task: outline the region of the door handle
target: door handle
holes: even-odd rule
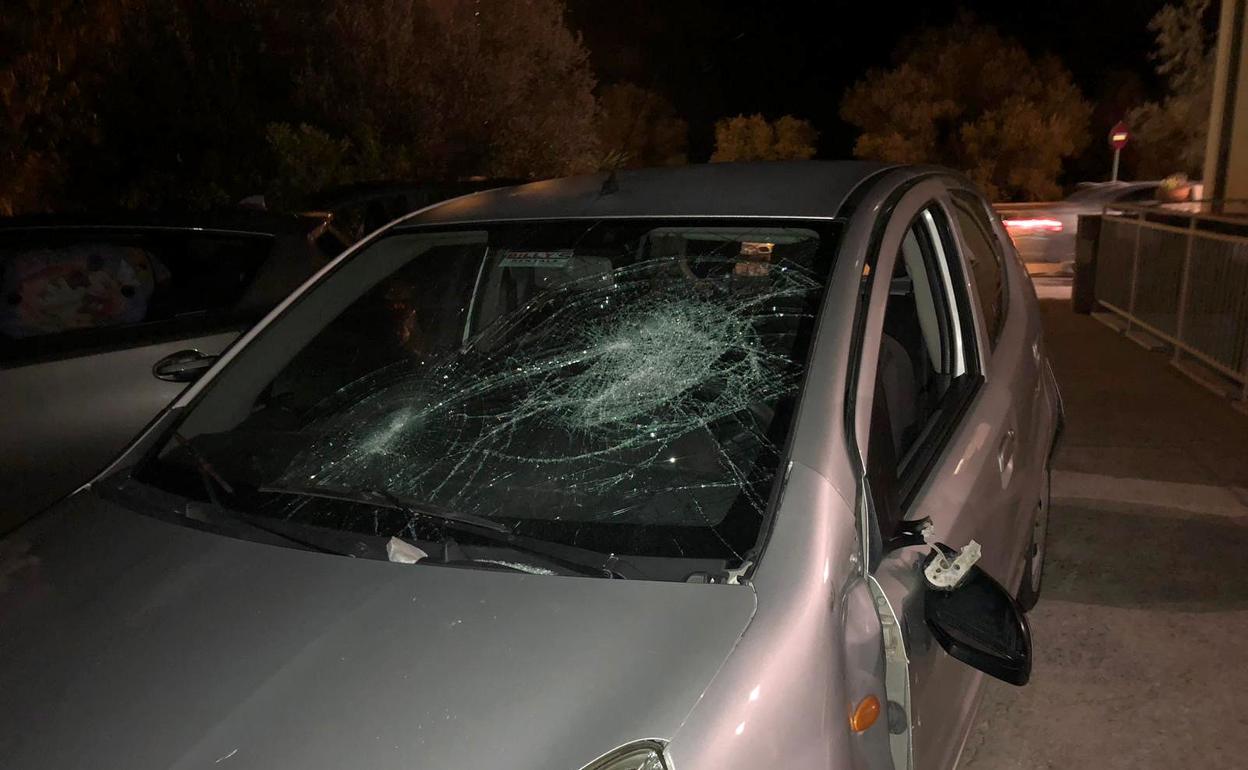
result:
[[[1016,431],[1013,429],[1008,429],[1002,439],[1000,445],[998,455],[998,461],[999,471],[1003,474],[1012,473],[1015,449],[1016,445]]]
[[[176,352],[157,361],[152,370],[153,375],[159,379],[172,382],[191,382],[196,380],[206,372],[218,359],[218,355],[208,355],[192,349],[187,349]]]

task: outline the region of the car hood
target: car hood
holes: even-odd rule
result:
[[[672,736],[731,650],[754,612],[754,593],[747,587],[531,575],[356,560],[236,540],[131,513],[89,494],[80,494],[0,542],[0,764],[6,768],[264,768],[268,770],[331,768],[576,768],[624,742]]]

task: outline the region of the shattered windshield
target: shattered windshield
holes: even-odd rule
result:
[[[146,482],[191,498],[215,498],[250,515],[414,542],[439,538],[406,504],[494,523],[518,535],[609,554],[741,561],[758,539],[775,481],[835,243],[828,223],[649,220],[607,220],[488,225],[456,230],[400,230],[378,240],[346,262],[262,333],[208,388],[165,445],[137,475]]]

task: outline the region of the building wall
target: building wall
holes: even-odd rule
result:
[[[1204,170],[1204,198],[1226,200],[1225,211],[1248,212],[1248,0],[1221,0],[1217,52],[1217,63]]]

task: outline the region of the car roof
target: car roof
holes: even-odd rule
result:
[[[312,229],[313,223],[305,217],[244,209],[232,209],[192,213],[176,213],[172,214],[129,212],[46,214],[0,218],[0,232],[12,232],[22,230],[64,230],[87,229],[212,231],[212,232],[272,236],[287,234],[305,234]]]
[[[1157,188],[1162,183],[1158,181],[1150,181],[1085,183],[1081,185],[1066,198],[1078,200],[1094,200],[1102,198],[1111,198],[1116,195],[1143,189]]]
[[[450,200],[415,213],[400,221],[407,226],[513,220],[632,217],[754,217],[829,218],[837,216],[845,201],[862,183],[894,166],[864,161],[794,161],[786,162],[700,164],[677,167],[618,171],[611,183],[607,173],[543,181],[485,191]]]

